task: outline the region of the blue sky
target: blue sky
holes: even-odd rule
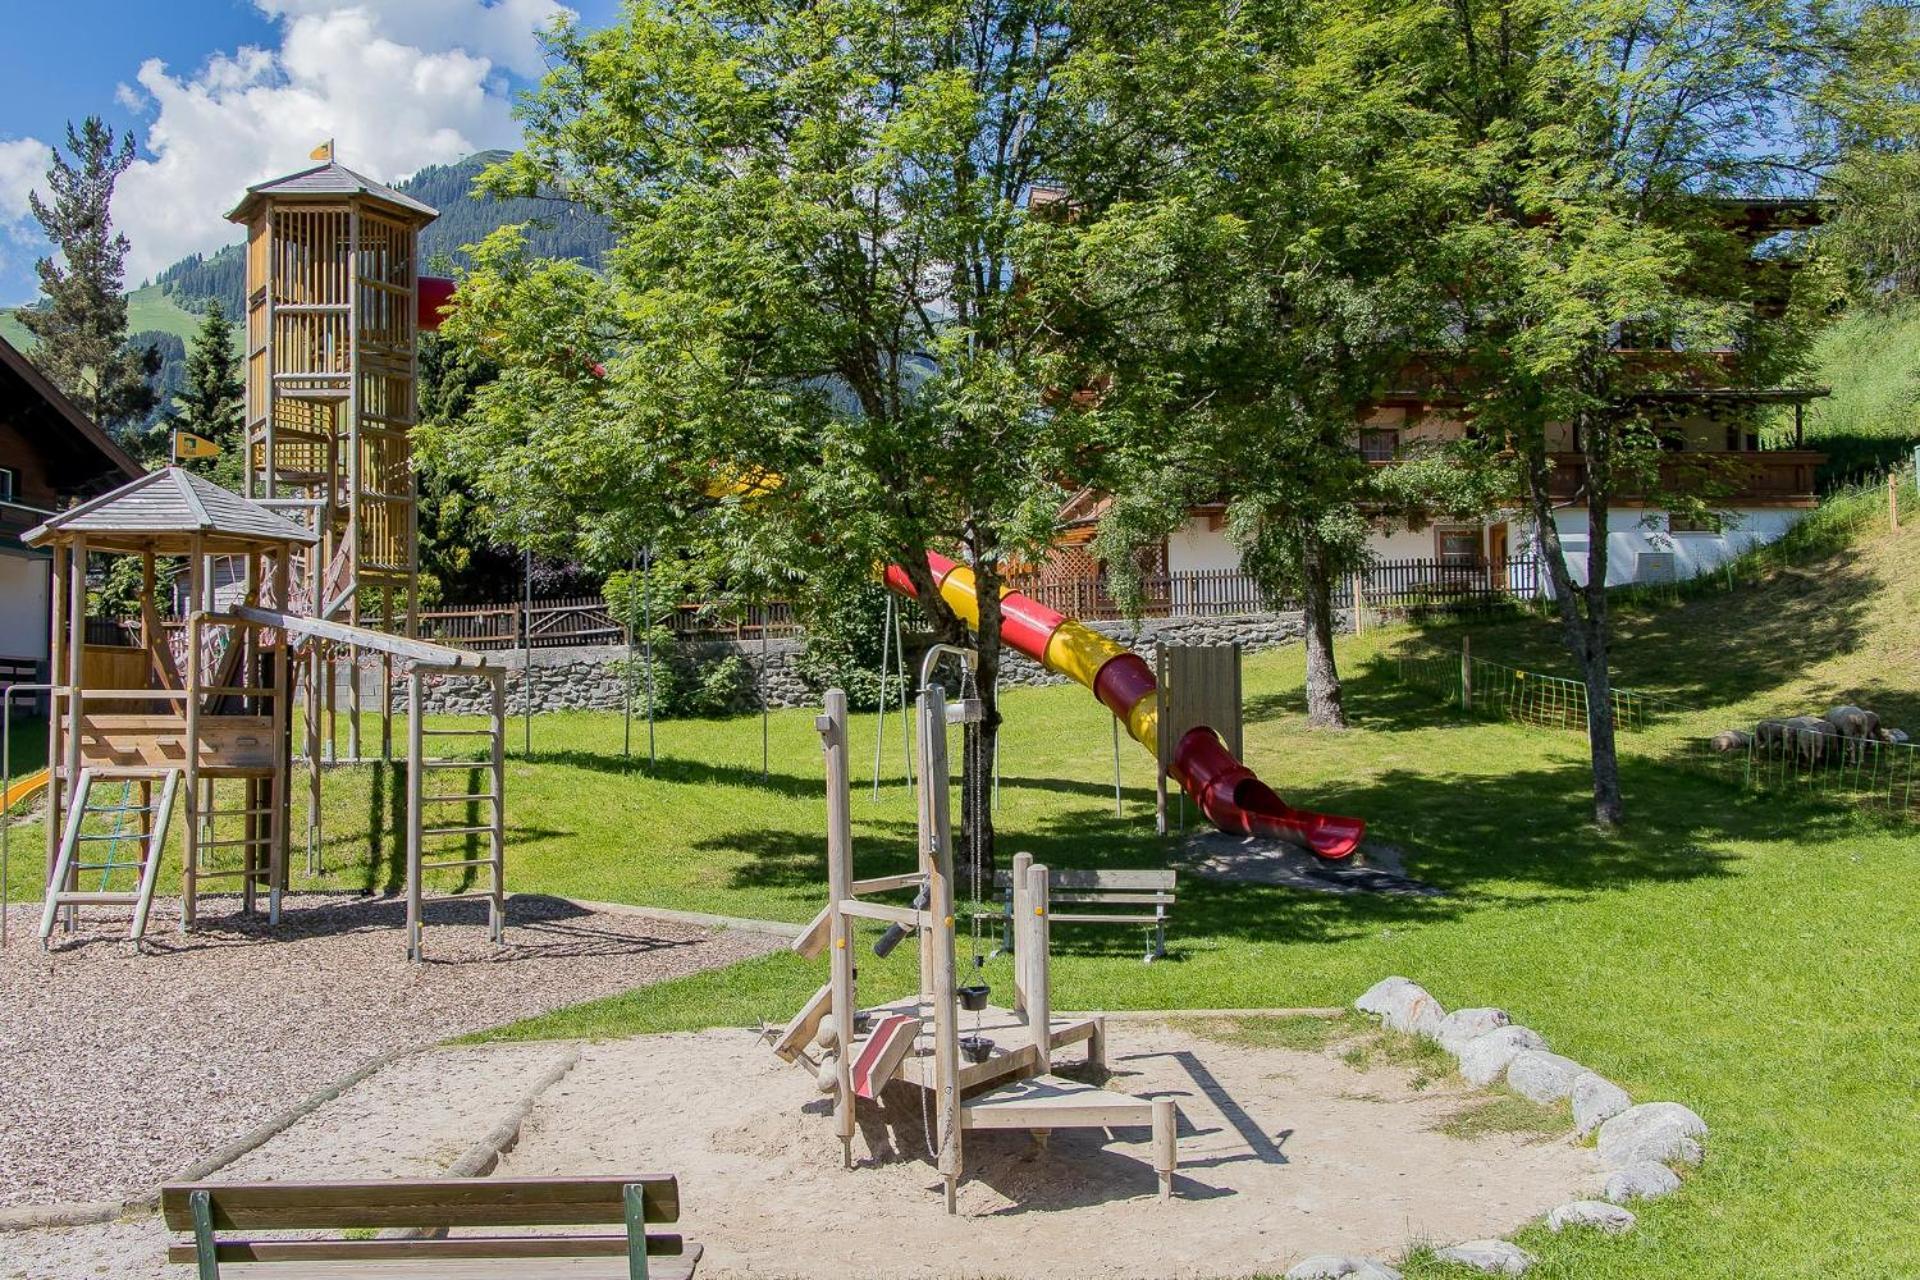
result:
[[[541,68],[534,30],[562,7],[558,0],[0,0],[0,229],[0,306],[27,301],[36,292],[31,262],[47,250],[25,206],[68,122],[95,113],[139,139],[139,159],[122,181],[113,213],[132,242],[130,286],[188,252],[213,250],[235,238],[220,218],[248,183],[298,168],[318,141],[336,136],[342,161],[387,181],[483,147],[511,145],[518,135],[510,113],[512,98]],[[565,0],[589,26],[611,20],[618,0]]]

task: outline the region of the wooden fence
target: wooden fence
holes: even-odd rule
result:
[[[1357,580],[1362,603],[1372,609],[1453,609],[1477,607],[1514,599],[1527,600],[1543,594],[1544,577],[1539,561],[1513,560],[1498,563],[1425,560],[1377,561],[1362,572],[1345,576],[1334,590],[1333,603],[1338,610],[1354,604]],[[1201,570],[1155,574],[1142,579],[1141,617],[1214,617],[1299,610],[1300,601],[1266,596],[1252,578],[1237,570]],[[1122,619],[1128,615],[1102,578],[1046,579],[1015,577],[1008,584],[1070,618],[1093,621]]]
[[[595,596],[535,600],[530,608],[522,603],[452,607],[420,612],[420,635],[474,649],[536,648],[625,643],[626,631],[602,597]],[[755,639],[796,635],[800,629],[791,605],[779,601],[768,605],[738,606],[723,610],[700,604],[683,604],[657,621],[675,635],[687,639]]]

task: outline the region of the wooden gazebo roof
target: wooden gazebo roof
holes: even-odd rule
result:
[[[233,222],[248,222],[260,201],[268,198],[361,197],[387,205],[405,217],[423,224],[439,217],[438,210],[412,197],[349,169],[333,160],[317,166],[249,187],[240,204],[226,216]]]
[[[267,507],[221,487],[180,467],[169,467],[148,474],[109,493],[54,516],[21,537],[28,546],[39,546],[84,534],[90,549],[182,554],[188,551],[196,538],[204,551],[242,551],[315,542],[315,535]]]

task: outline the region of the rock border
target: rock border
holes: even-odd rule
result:
[[[1448,1012],[1424,987],[1398,974],[1381,980],[1353,1001],[1354,1009],[1379,1019],[1383,1026],[1432,1040],[1450,1053],[1469,1082],[1482,1086],[1505,1081],[1521,1095],[1543,1103],[1566,1102],[1579,1138],[1594,1137],[1596,1154],[1607,1180],[1599,1198],[1577,1200],[1555,1207],[1543,1217],[1550,1230],[1598,1230],[1614,1236],[1632,1230],[1637,1220],[1625,1203],[1668,1195],[1682,1184],[1673,1166],[1696,1166],[1703,1158],[1708,1125],[1696,1112],[1674,1101],[1637,1103],[1618,1084],[1566,1057],[1550,1052],[1543,1036],[1513,1021],[1504,1009],[1484,1007]],[[1536,1263],[1532,1256],[1507,1240],[1466,1241],[1435,1250],[1437,1258],[1488,1274],[1521,1276]],[[1349,1265],[1349,1271],[1317,1270],[1302,1275],[1372,1275],[1362,1266],[1390,1272],[1382,1263],[1357,1258],[1338,1260]],[[1324,1265],[1333,1259],[1309,1259]]]

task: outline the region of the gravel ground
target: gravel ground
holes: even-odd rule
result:
[[[37,910],[15,908],[11,943],[0,960],[0,1205],[125,1199],[137,1195],[385,1050],[445,1038],[754,955],[779,944],[776,939],[637,916],[590,911],[557,899],[527,896],[510,899],[505,948],[487,943],[482,902],[429,906],[425,965],[404,961],[403,901],[338,895],[292,895],[277,929],[211,901],[191,936],[155,925],[143,954],[124,938],[125,915],[87,911],[80,931],[44,952],[36,940]]]

